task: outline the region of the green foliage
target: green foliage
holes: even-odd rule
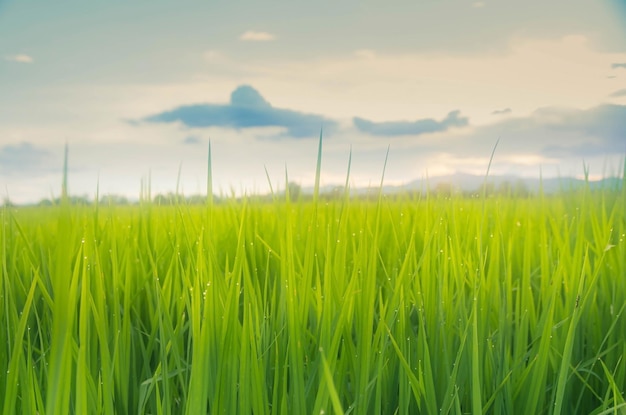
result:
[[[260,203],[254,199],[207,201],[204,206],[186,204],[182,199],[171,205],[156,205],[148,198],[137,206],[61,204],[47,207],[3,208],[0,247],[0,368],[0,406],[2,413],[77,414],[242,414],[344,413],[349,414],[574,413],[606,414],[624,411],[626,323],[623,313],[626,302],[626,200],[624,188],[592,191],[588,187],[547,197],[498,196],[478,199],[405,196],[389,200],[381,193],[376,201],[350,199],[346,183],[345,198],[302,200],[289,195]]]

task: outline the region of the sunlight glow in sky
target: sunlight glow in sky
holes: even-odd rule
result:
[[[70,193],[93,197],[99,184],[100,194],[113,193],[138,198],[141,178],[151,176],[153,193],[174,191],[181,164],[181,185],[185,194],[203,193],[206,188],[207,148],[211,140],[215,189],[225,192],[267,192],[266,168],[275,187],[283,187],[285,166],[291,179],[305,186],[313,184],[318,132],[324,130],[323,185],[344,183],[349,153],[352,148],[351,185],[365,186],[379,182],[386,152],[390,148],[385,182],[397,185],[424,177],[457,173],[484,174],[495,141],[500,138],[491,173],[531,176],[581,175],[585,163],[594,177],[617,173],[626,155],[626,3],[622,0],[485,1],[457,0],[378,2],[374,1],[264,2],[85,1],[0,0],[0,185],[11,200],[22,204],[59,195],[65,142],[70,148]]]

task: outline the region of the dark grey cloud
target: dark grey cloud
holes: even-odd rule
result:
[[[170,111],[163,112],[146,118],[145,121],[152,122],[180,122],[189,127],[229,127],[237,129],[256,127],[286,127],[286,136],[297,138],[313,137],[319,134],[321,127],[327,133],[335,129],[336,122],[319,115],[309,114],[286,109],[275,108],[259,94],[257,90],[247,85],[242,85],[235,89],[231,95],[230,104],[201,104],[181,106]]]
[[[512,109],[510,108],[503,108],[505,109],[498,110],[494,110],[492,113],[492,115],[503,115],[512,113]]]
[[[423,119],[415,121],[399,121],[375,122],[357,117],[353,117],[353,122],[357,129],[365,133],[378,136],[389,136],[418,135],[437,132],[442,132],[454,127],[463,127],[468,125],[468,118],[460,116],[460,111],[456,110],[449,113],[443,120],[439,121],[432,119]]]
[[[623,68],[626,69],[626,63],[613,63],[612,66],[613,69]]]
[[[614,92],[610,94],[610,97],[616,98],[617,97],[622,97],[626,96],[626,88]]]
[[[47,162],[50,155],[48,151],[37,147],[28,142],[22,142],[18,144],[11,144],[0,147],[0,174],[8,175],[17,174],[16,173],[30,175],[35,172],[46,170]]]

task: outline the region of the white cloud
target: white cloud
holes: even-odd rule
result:
[[[249,30],[240,35],[239,39],[245,41],[271,41],[276,39],[276,36],[270,33],[266,32],[261,32],[257,31]]]
[[[474,2],[472,5],[473,8],[482,8],[486,6],[486,3],[482,1],[476,1],[478,2]]]
[[[7,61],[19,63],[25,63],[29,64],[34,62],[34,60],[31,56],[24,54],[19,54],[15,55],[5,56],[5,60]]]

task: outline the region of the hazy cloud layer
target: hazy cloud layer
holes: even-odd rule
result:
[[[468,118],[460,116],[460,111],[456,110],[449,113],[446,118],[440,121],[433,119],[423,119],[411,122],[409,121],[399,121],[375,122],[357,117],[353,117],[354,124],[359,131],[377,136],[391,136],[418,135],[445,131],[453,127],[463,127],[468,125]]]
[[[184,138],[183,143],[184,144],[189,145],[193,145],[201,143],[201,139],[199,137],[195,136],[188,136]]]
[[[613,63],[612,66],[613,69],[623,68],[626,69],[626,62],[624,63]]]
[[[503,108],[505,109],[497,110],[493,111],[492,114],[493,115],[504,115],[512,113],[512,109],[510,108]]]
[[[240,35],[239,39],[245,41],[262,42],[275,40],[276,36],[268,32],[254,31],[250,30],[245,32]]]
[[[4,60],[11,62],[21,63],[25,63],[29,64],[34,62],[34,60],[31,56],[23,54],[19,54],[15,55],[5,56]]]
[[[21,174],[31,175],[35,171],[45,170],[44,165],[49,153],[42,149],[35,146],[29,142],[22,142],[18,144],[6,145],[0,147],[0,174],[6,175]]]
[[[557,115],[557,112],[553,112],[559,119],[559,124],[550,126],[556,130],[572,132],[580,132],[588,137],[597,139],[600,143],[604,143],[608,146],[607,150],[625,151],[626,147],[626,106],[622,105],[604,104],[588,110],[580,110],[564,111]]]
[[[244,85],[239,87],[232,92],[229,104],[202,104],[183,106],[151,116],[144,120],[151,122],[174,122],[178,121],[189,127],[230,127],[236,129],[258,127],[283,127],[287,130],[285,135],[295,138],[315,137],[323,126],[326,133],[336,128],[336,122],[318,115],[308,114],[286,109],[274,108],[251,86]]]
[[[447,142],[448,148],[454,148],[454,153],[468,155],[487,154],[497,137],[502,139],[498,152],[509,151],[513,154],[533,154],[556,159],[585,158],[604,155],[623,154],[626,149],[626,106],[622,105],[605,104],[585,110],[554,108],[542,108],[525,118],[510,118],[492,125],[481,127],[469,134]]]
[[[622,97],[626,96],[626,88],[624,89],[623,89],[616,91],[611,94],[610,93],[610,97],[614,97],[614,98],[618,97]]]

